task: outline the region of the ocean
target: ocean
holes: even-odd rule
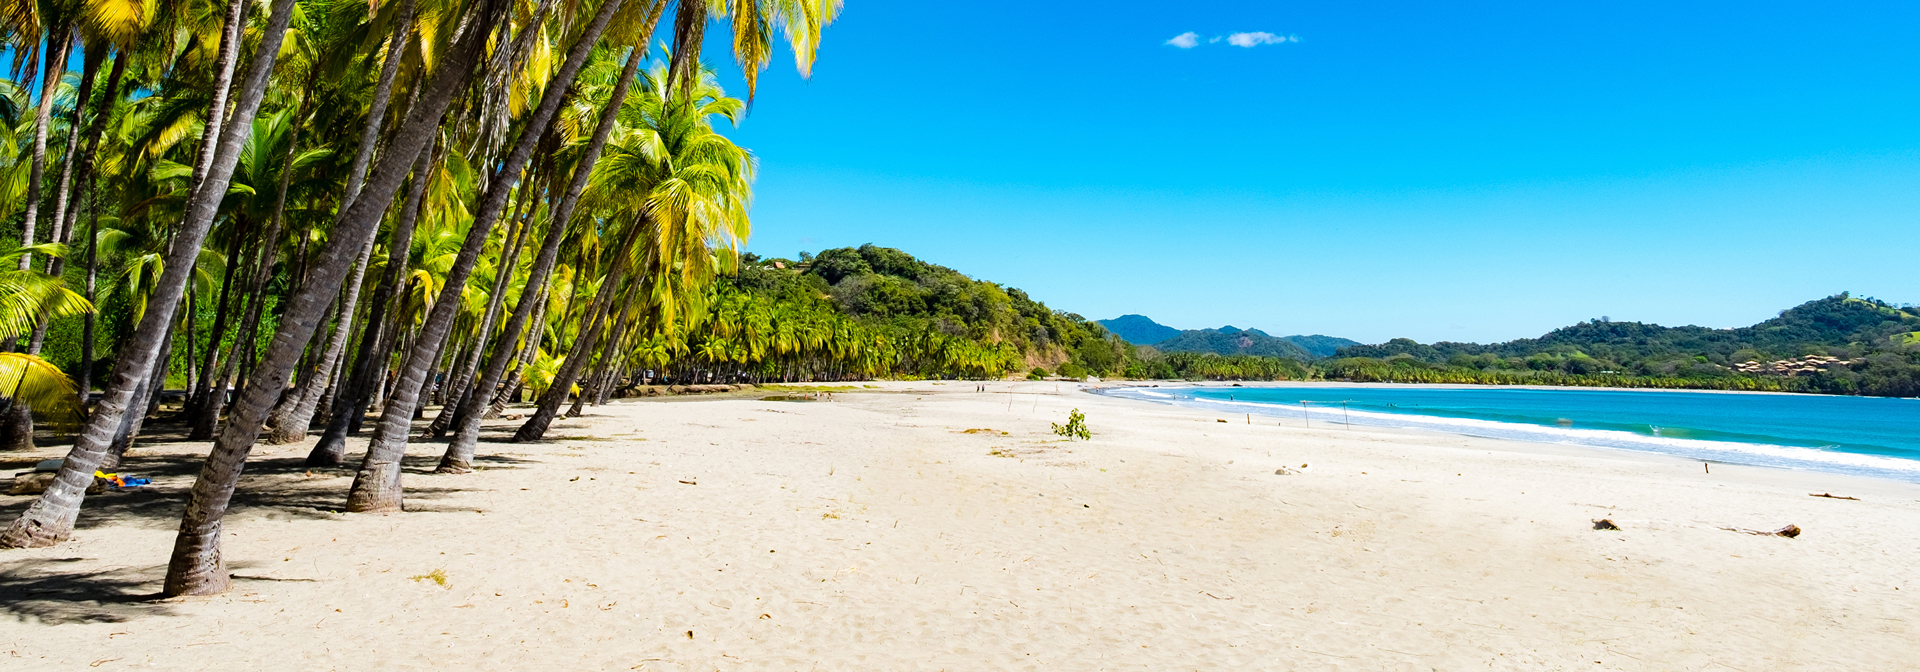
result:
[[[1286,424],[1337,427],[1345,425],[1421,429],[1485,437],[1639,451],[1709,461],[1841,473],[1920,482],[1920,400],[1895,398],[1573,388],[1521,388],[1425,385],[1262,384],[1256,387],[1174,385],[1162,387],[1120,387],[1100,389],[1098,393],[1243,415],[1250,414]]]

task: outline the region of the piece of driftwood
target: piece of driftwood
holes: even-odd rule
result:
[[[1841,500],[1859,501],[1859,498],[1847,496],[1837,496],[1830,493],[1809,493],[1809,497],[1825,498]]]
[[[1614,522],[1609,519],[1601,519],[1593,521],[1593,530],[1622,530]]]
[[[1758,536],[1776,536],[1790,538],[1795,538],[1801,534],[1802,530],[1795,525],[1790,524],[1775,531],[1764,531],[1740,528],[1724,527],[1720,529]]]

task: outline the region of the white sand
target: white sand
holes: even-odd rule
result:
[[[108,494],[93,501],[73,542],[0,556],[0,669],[325,669],[1016,670],[1894,670],[1919,668],[1920,485],[1835,476],[1687,462],[1644,455],[1378,430],[1279,426],[1079,393],[1068,383],[994,383],[986,395],[964,382],[903,384],[814,403],[707,399],[618,403],[556,425],[549,445],[482,444],[485,470],[470,476],[426,475],[441,445],[417,443],[405,515],[339,515],[317,509],[341,505],[351,472],[305,477],[297,467],[306,447],[262,448],[226,529],[236,589],[221,597],[155,601],[197,443],[149,449],[134,463],[160,475],[154,494]],[[1063,444],[1047,431],[1072,406],[1087,411],[1094,440]],[[1776,529],[1791,522],[1806,530],[1798,539],[1752,536],[1718,528]],[[1312,473],[1276,477],[1275,468],[1305,463]],[[1808,498],[1813,491],[1860,497],[1860,501]],[[446,586],[414,578],[444,569]],[[0,496],[9,516],[28,500]],[[1591,530],[1605,516],[1625,530]]]

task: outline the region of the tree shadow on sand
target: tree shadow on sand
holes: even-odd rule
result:
[[[117,623],[145,617],[174,615],[173,606],[160,600],[159,592],[166,566],[142,569],[114,568],[91,571],[63,571],[67,564],[85,562],[87,558],[66,558],[37,558],[0,562],[0,611],[23,621],[32,620],[47,624],[92,623]]]
[[[138,618],[176,615],[174,605],[160,596],[166,565],[79,570],[98,558],[73,557],[0,559],[0,613],[49,624],[126,622]],[[115,471],[154,480],[151,486],[88,495],[76,524],[77,530],[98,530],[120,526],[147,529],[176,529],[190,489],[203,464],[203,454],[168,450],[142,440]],[[336,521],[348,498],[344,479],[351,479],[362,455],[350,454],[341,469],[309,469],[303,455],[252,458],[230,504],[229,520],[239,517]],[[435,503],[475,488],[460,487],[462,476],[432,476],[438,456],[409,455],[402,466],[411,474],[405,492],[408,513],[473,512],[473,505],[442,506]],[[540,462],[519,457],[481,454],[474,459],[477,469],[520,469]],[[14,520],[35,500],[34,496],[0,496],[0,522]],[[31,467],[42,458],[25,456],[0,456],[0,476]],[[233,565],[235,582],[289,580],[249,575]]]
[[[233,497],[228,515],[288,520],[333,518],[345,505],[348,490],[341,477],[351,478],[361,456],[349,455],[345,467],[330,469],[306,468],[303,455],[277,457],[254,457],[248,461],[244,477]],[[75,529],[86,530],[122,525],[147,529],[174,529],[179,523],[188,493],[202,466],[202,460],[185,458],[178,452],[128,454],[117,472],[152,479],[154,485],[87,496]],[[439,458],[417,454],[406,458],[404,466],[411,477],[405,487],[409,510],[430,511],[435,508],[428,503],[468,491],[456,476],[430,476]],[[519,469],[539,461],[513,457],[479,455],[475,465],[485,469]],[[36,499],[32,496],[0,499],[0,522],[15,519]],[[472,506],[462,506],[451,510],[472,511]]]
[[[174,602],[161,594],[167,567],[163,564],[142,568],[118,567],[91,571],[67,570],[70,565],[87,562],[88,558],[69,557],[65,558],[29,558],[0,563],[0,611],[22,621],[35,621],[49,625],[84,623],[122,623],[141,618],[179,615]],[[237,584],[252,582],[305,582],[313,580],[257,576],[243,573],[251,564],[241,563],[230,566],[231,578]]]

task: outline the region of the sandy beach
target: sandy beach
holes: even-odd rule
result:
[[[1085,394],[1076,383],[877,383],[819,401],[762,400],[762,394],[617,402],[557,423],[546,444],[502,443],[515,422],[491,424],[475,475],[431,475],[443,443],[415,442],[406,476],[406,514],[338,514],[353,473],[300,469],[308,444],[257,449],[225,529],[235,589],[219,597],[156,600],[181,508],[205,443],[140,445],[122,471],[155,479],[153,488],[91,497],[72,541],[52,548],[0,552],[0,660],[6,669],[313,669],[900,670],[1903,670],[1920,661],[1920,486],[1890,481],[1693,462],[1640,454],[1365,428],[1305,427]],[[1067,443],[1048,430],[1074,407],[1086,412],[1093,439]],[[9,473],[65,449],[2,457]],[[1792,539],[1722,529],[1775,530],[1791,523],[1805,532]],[[0,495],[0,512],[15,517],[31,498]],[[1603,517],[1622,529],[1594,530]]]

